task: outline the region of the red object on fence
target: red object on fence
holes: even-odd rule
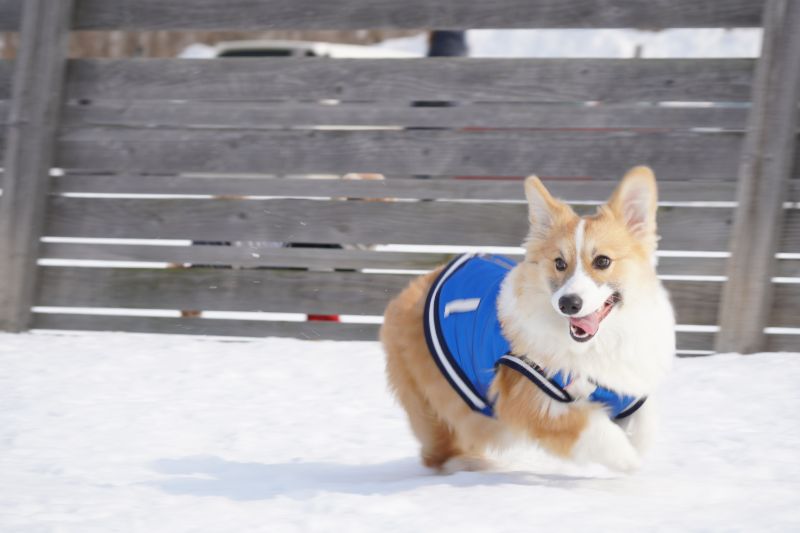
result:
[[[340,318],[339,315],[334,315],[312,314],[307,315],[307,320],[310,321],[333,322],[340,322]]]

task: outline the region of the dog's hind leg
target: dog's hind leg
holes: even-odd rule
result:
[[[397,397],[406,412],[413,432],[421,444],[421,457],[424,464],[429,468],[441,469],[446,462],[453,457],[461,455],[462,451],[457,445],[455,436],[448,424],[439,418],[432,407],[422,394],[405,368],[401,367],[403,363],[390,357],[387,362],[387,374]]]

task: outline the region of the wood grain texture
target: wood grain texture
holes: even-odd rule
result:
[[[773,283],[770,288],[771,296],[771,306],[765,319],[766,326],[777,327],[800,328],[800,292],[800,283]]]
[[[281,199],[266,200],[142,199],[102,199],[54,197],[49,203],[47,235],[69,237],[136,238],[358,244],[436,244],[502,246],[518,246],[528,233],[526,207],[522,204],[486,204],[443,202],[360,202]],[[662,207],[659,212],[660,247],[665,250],[725,250],[733,212],[727,208],[702,208]],[[787,244],[786,250],[796,249],[800,232],[793,231]],[[789,225],[794,228],[800,221],[796,211],[789,216]]]
[[[34,315],[33,328],[38,329],[93,331],[116,331],[138,333],[154,333],[249,337],[288,337],[306,340],[360,340],[377,341],[379,325],[320,322],[281,322],[250,320],[220,320],[197,318],[135,317],[92,315],[39,313]]]
[[[97,244],[91,243],[68,243],[46,242],[42,244],[40,257],[47,259],[176,263],[206,265],[225,265],[237,268],[275,267],[297,267],[315,270],[348,269],[383,269],[430,270],[451,260],[456,254],[417,252],[393,252],[366,250],[295,248],[269,248],[262,243],[252,242],[238,242],[231,246],[202,245],[186,246]],[[724,276],[727,260],[723,258],[695,257],[668,257],[659,257],[658,270],[659,275],[678,276]],[[779,260],[775,276],[789,278],[800,278],[800,260]],[[514,254],[504,254],[516,261],[520,261],[523,256]]]
[[[180,129],[201,127],[208,128],[271,129],[278,127],[318,126],[384,126],[456,128],[625,128],[629,129],[642,128],[661,130],[698,128],[720,128],[728,130],[744,130],[748,110],[744,107],[699,107],[612,105],[588,105],[516,103],[470,104],[446,107],[412,107],[407,104],[377,102],[324,105],[317,103],[272,102],[258,103],[228,102],[97,101],[89,105],[70,105],[64,109],[64,123],[66,127],[118,126],[128,127]]]
[[[0,0],[0,31],[18,31],[22,16],[22,8],[23,0]]]
[[[499,180],[473,179],[432,179],[394,178],[383,180],[313,179],[289,179],[266,177],[254,177],[240,178],[221,175],[197,177],[178,176],[128,175],[117,176],[97,175],[67,175],[53,180],[51,192],[60,194],[71,193],[158,194],[266,196],[392,199],[417,199],[522,201],[522,178]],[[735,200],[736,184],[732,182],[712,181],[665,181],[659,182],[659,199],[664,202],[731,202]],[[602,202],[609,198],[618,180],[558,180],[544,180],[551,194],[568,202]],[[800,201],[800,181],[790,187],[789,201]]]
[[[389,299],[403,288],[412,277],[407,275],[293,271],[289,270],[253,270],[191,269],[73,268],[42,267],[38,306],[113,307],[194,310],[287,312],[333,314],[360,314],[381,315]]]
[[[178,172],[245,173],[249,172],[283,174],[370,172],[405,174],[492,176],[523,176],[535,173],[541,176],[590,177],[596,179],[618,179],[633,163],[648,163],[661,178],[670,179],[688,176],[705,179],[728,180],[735,176],[742,135],[737,133],[700,133],[686,132],[635,134],[627,132],[550,131],[546,132],[492,131],[469,132],[420,130],[386,131],[263,131],[259,132],[134,130],[94,128],[64,132],[58,144],[57,166],[70,169],[93,169],[117,172],[173,173]]]
[[[0,59],[0,100],[10,98],[12,94],[13,65],[13,61]]]
[[[184,246],[118,245],[81,243],[61,243],[47,242],[42,245],[41,258],[107,261],[180,263],[204,265],[228,265],[238,268],[277,267],[298,267],[316,270],[347,269],[391,269],[430,270],[451,260],[456,254],[415,252],[392,252],[365,250],[282,248],[269,248],[258,242],[242,242],[232,246],[200,245]],[[685,257],[663,257],[659,259],[658,272],[662,275],[720,276],[724,274],[725,259],[719,258]],[[787,277],[800,276],[800,261],[780,261],[784,266],[778,273]],[[505,254],[517,262],[523,259],[521,255]]]
[[[146,100],[218,100],[227,101],[335,99],[345,101],[399,100],[404,103],[416,100],[486,102],[574,102],[591,100],[604,102],[699,101],[747,102],[750,98],[754,61],[749,59],[546,59],[421,58],[401,59],[253,58],[223,58],[210,60],[184,59],[83,59],[70,61],[67,94],[73,99]]]
[[[638,27],[642,28],[759,26],[762,0],[539,0],[533,2],[522,0],[497,0],[487,3],[440,0],[434,3],[423,0],[410,0],[400,3],[388,0],[333,0],[326,2],[311,0],[172,0],[166,2],[155,0],[82,0],[78,5],[76,24],[77,29],[120,29],[141,30],[198,29],[262,30],[277,29],[415,29],[432,27],[446,29],[493,28],[605,28]],[[18,23],[21,0],[0,0],[0,30],[11,30]]]
[[[52,165],[56,132],[62,101],[61,97],[66,63],[66,47],[73,4],[72,0],[63,0],[55,3],[44,0],[27,0],[24,5],[20,37],[20,50],[16,59],[11,103],[8,115],[7,134],[2,165],[4,169],[3,193],[0,197],[0,280],[0,331],[18,332],[27,328],[30,318],[30,308],[36,284],[35,271],[39,240],[43,226],[50,169]]]
[[[382,315],[386,304],[415,276],[397,274],[369,274],[354,272],[317,272],[282,270],[241,270],[197,268],[189,269],[81,268],[67,267],[41,267],[41,285],[36,305],[58,307],[115,307],[157,309],[346,314]],[[721,283],[701,281],[665,281],[665,286],[669,289],[679,324],[715,325],[721,287]],[[796,316],[800,308],[800,300],[787,303]]]
[[[84,243],[48,243],[43,244],[42,258],[111,261],[157,262],[205,265],[227,265],[236,268],[281,267],[296,267],[317,270],[348,269],[396,269],[429,270],[449,261],[456,254],[412,252],[385,252],[381,251],[310,248],[272,248],[257,242],[243,242],[230,246],[205,245],[183,246],[111,245],[99,245]],[[518,260],[522,256],[511,256]]]
[[[717,350],[750,353],[762,351],[767,343],[763,330],[786,289],[773,296],[771,279],[775,270],[774,254],[781,250],[781,229],[786,217],[783,207],[788,184],[800,154],[797,147],[798,105],[800,94],[800,2],[788,0],[768,0],[765,9],[762,54],[757,67],[752,110],[750,115],[748,132],[742,153],[739,173],[738,208],[730,242],[731,260],[728,264],[728,281],[725,288]]]

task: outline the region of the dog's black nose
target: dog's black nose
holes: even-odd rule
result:
[[[582,306],[582,300],[579,296],[575,294],[567,295],[561,297],[558,302],[559,308],[561,312],[567,315],[573,315],[577,313],[581,310]]]

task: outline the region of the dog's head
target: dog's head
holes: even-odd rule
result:
[[[580,217],[567,205],[553,197],[537,177],[531,176],[524,182],[529,208],[530,232],[525,244],[526,257],[517,282],[517,296],[523,299],[550,299],[548,323],[563,323],[563,332],[575,343],[588,343],[601,331],[603,321],[624,307],[629,299],[637,298],[639,291],[658,286],[653,260],[657,241],[656,226],[657,192],[654,174],[648,167],[635,167],[627,173],[607,203],[599,207],[594,215]]]

